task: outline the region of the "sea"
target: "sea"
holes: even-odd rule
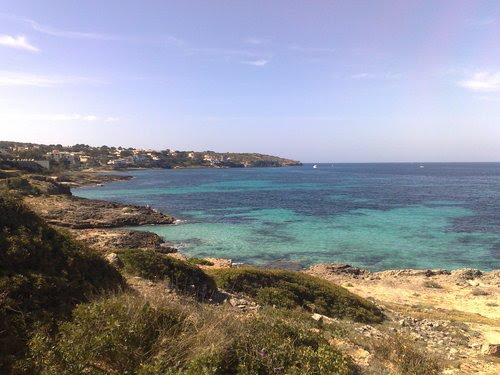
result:
[[[87,187],[74,190],[76,196],[152,207],[175,217],[178,224],[131,228],[155,232],[189,256],[231,258],[233,262],[283,268],[298,269],[321,263],[346,263],[376,271],[392,269],[440,269],[477,268],[486,271],[500,268],[500,163],[423,163],[343,164],[322,163],[278,168],[185,169],[129,171],[132,180],[109,183],[101,187]]]

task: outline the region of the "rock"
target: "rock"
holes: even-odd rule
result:
[[[384,278],[414,277],[421,276],[429,277],[439,275],[449,275],[451,272],[447,270],[440,269],[436,270],[432,270],[406,269],[400,270],[390,270],[377,272],[376,274]]]
[[[160,236],[151,232],[131,230],[113,229],[83,229],[79,230],[71,230],[77,239],[96,249],[106,251],[112,249],[153,249],[159,251],[159,249],[166,250],[163,246],[163,241]]]
[[[166,254],[175,253],[179,250],[178,249],[170,245],[165,243],[161,243],[156,249],[156,251],[161,252],[159,253]]]
[[[105,259],[112,265],[117,268],[122,268],[124,265],[120,258],[118,257],[116,253],[110,253],[105,256]]]
[[[468,280],[472,280],[478,278],[480,278],[483,274],[479,269],[467,268],[463,269],[460,269],[452,272],[452,275],[460,282],[467,282]]]
[[[76,229],[97,228],[109,228],[153,224],[172,224],[175,219],[171,217],[142,206],[131,206],[113,202],[109,202],[62,195],[51,195],[49,196],[26,198],[26,201],[30,207],[50,224],[60,226]]]
[[[326,264],[321,264],[310,267],[308,270],[310,273],[315,274],[326,276],[333,275],[347,275],[356,277],[361,276],[367,276],[371,272],[365,269],[353,266],[347,264],[335,263],[324,263]]]
[[[477,343],[473,343],[469,346],[473,349],[476,350],[480,350],[482,345],[480,344],[482,343],[479,343],[475,342]]]
[[[424,272],[424,276],[429,277],[439,275],[449,275],[452,273],[448,270],[438,269],[440,270],[427,270]]]
[[[311,315],[312,319],[316,321],[321,322],[323,321],[323,315],[316,313],[315,312],[312,316]]]
[[[500,344],[489,344],[487,349],[485,353],[486,354],[491,356],[498,357],[500,358]]]

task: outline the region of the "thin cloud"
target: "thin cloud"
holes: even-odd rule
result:
[[[55,37],[73,39],[102,40],[132,40],[137,38],[124,37],[119,35],[91,32],[73,31],[61,29],[54,27],[46,25],[41,24],[31,19],[20,17],[10,14],[0,13],[0,17],[15,20],[27,24],[34,30],[40,33],[51,36]]]
[[[36,47],[29,43],[25,37],[23,36],[16,36],[18,37],[2,34],[0,34],[0,45],[12,48],[20,49],[29,51],[34,52],[39,52],[40,50]]]
[[[248,65],[250,65],[258,67],[262,67],[268,64],[269,62],[269,60],[263,59],[257,59],[259,60],[244,61],[241,63]]]
[[[260,45],[269,43],[269,40],[265,39],[258,38],[254,37],[249,37],[251,38],[248,38],[244,41],[248,44],[256,45]]]
[[[55,27],[41,24],[34,20],[0,12],[0,17],[15,20],[29,25],[36,32],[54,37],[72,39],[106,41],[120,41],[127,42],[148,43],[157,44],[162,43],[177,46],[182,46],[186,42],[179,38],[169,35],[161,36],[157,36],[153,38],[147,38],[130,35],[124,35],[92,32],[68,30],[62,29]]]
[[[179,49],[187,55],[195,55],[207,61],[233,63],[241,63],[256,66],[263,66],[268,63],[270,54],[257,53],[243,49],[222,48],[206,47],[204,48],[188,47],[189,46]]]
[[[0,87],[18,86],[48,88],[58,87],[64,85],[85,83],[90,84],[101,84],[104,82],[84,77],[66,76],[53,76],[32,74],[30,73],[6,71],[0,71]]]
[[[136,43],[155,44],[160,43],[175,46],[183,46],[187,43],[183,40],[174,36],[168,35],[151,38],[140,37],[131,35],[123,35],[102,33],[90,32],[72,31],[60,29],[40,24],[32,20],[26,20],[35,31],[51,36],[56,37],[70,39],[105,41],[132,42]]]
[[[197,55],[215,61],[229,61],[238,62],[242,59],[246,59],[250,60],[259,58],[255,53],[247,50],[240,49],[209,47],[197,47],[180,38],[170,35],[156,35],[152,37],[146,37],[142,36],[111,34],[95,32],[77,31],[61,29],[51,26],[41,24],[34,20],[0,12],[0,18],[6,18],[27,24],[34,30],[39,33],[59,38],[86,40],[105,41],[116,41],[137,43],[158,46],[168,46],[177,49],[181,54],[188,55]],[[248,38],[249,44],[263,44],[266,40],[255,38]]]
[[[35,31],[51,36],[72,39],[82,39],[105,40],[115,40],[117,36],[90,32],[71,31],[58,29],[40,24],[32,20],[26,20],[31,26]]]
[[[11,121],[42,121],[65,122],[71,122],[75,121],[82,122],[115,122],[119,121],[119,117],[105,116],[99,116],[91,114],[60,114],[62,113],[54,114],[26,114],[1,114],[0,119]]]
[[[489,72],[476,72],[469,78],[458,83],[462,87],[468,89],[472,91],[481,92],[500,92],[500,72],[491,73]]]
[[[205,47],[201,48],[193,47],[186,47],[184,49],[187,54],[193,55],[197,55],[207,57],[214,59],[227,60],[244,59],[250,59],[257,58],[255,54],[249,51],[242,49],[221,48],[211,47]]]

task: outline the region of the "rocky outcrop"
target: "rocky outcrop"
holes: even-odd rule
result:
[[[63,175],[55,177],[57,182],[72,188],[76,188],[86,186],[98,185],[99,186],[105,183],[116,181],[124,181],[132,179],[133,177],[129,175],[122,174],[104,173],[67,172]]]
[[[77,239],[84,242],[90,246],[101,251],[108,251],[114,249],[152,249],[164,253],[176,252],[176,249],[164,243],[161,237],[154,233],[144,231],[117,229],[81,229],[79,230],[72,230],[72,232]]]
[[[99,228],[108,228],[128,226],[137,226],[151,224],[173,224],[174,218],[147,207],[124,205],[119,203],[94,200],[76,197],[57,195],[43,197],[30,197],[26,198],[27,203],[34,211],[51,224],[54,225],[76,229]]]
[[[453,271],[452,273],[453,277],[455,277],[457,282],[462,282],[462,283],[479,278],[483,276],[483,274],[479,269],[465,268],[466,269],[461,269]]]
[[[320,277],[324,277],[334,275],[345,275],[350,276],[355,278],[367,276],[371,274],[371,272],[365,269],[353,266],[347,264],[335,263],[330,263],[326,264],[321,264],[310,267],[306,272],[313,274]]]
[[[488,355],[500,358],[500,344],[491,344],[486,348],[485,353],[487,355]]]

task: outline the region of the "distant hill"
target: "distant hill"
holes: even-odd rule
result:
[[[86,169],[90,168],[107,169],[150,168],[233,168],[256,167],[277,167],[301,165],[299,161],[274,156],[255,153],[221,153],[213,151],[180,151],[167,149],[159,150],[105,146],[96,147],[83,144],[78,144],[71,146],[63,146],[59,144],[48,145],[29,143],[0,141],[0,159],[11,162],[20,161],[24,164],[35,161],[43,165],[43,161],[50,161],[50,169]]]

